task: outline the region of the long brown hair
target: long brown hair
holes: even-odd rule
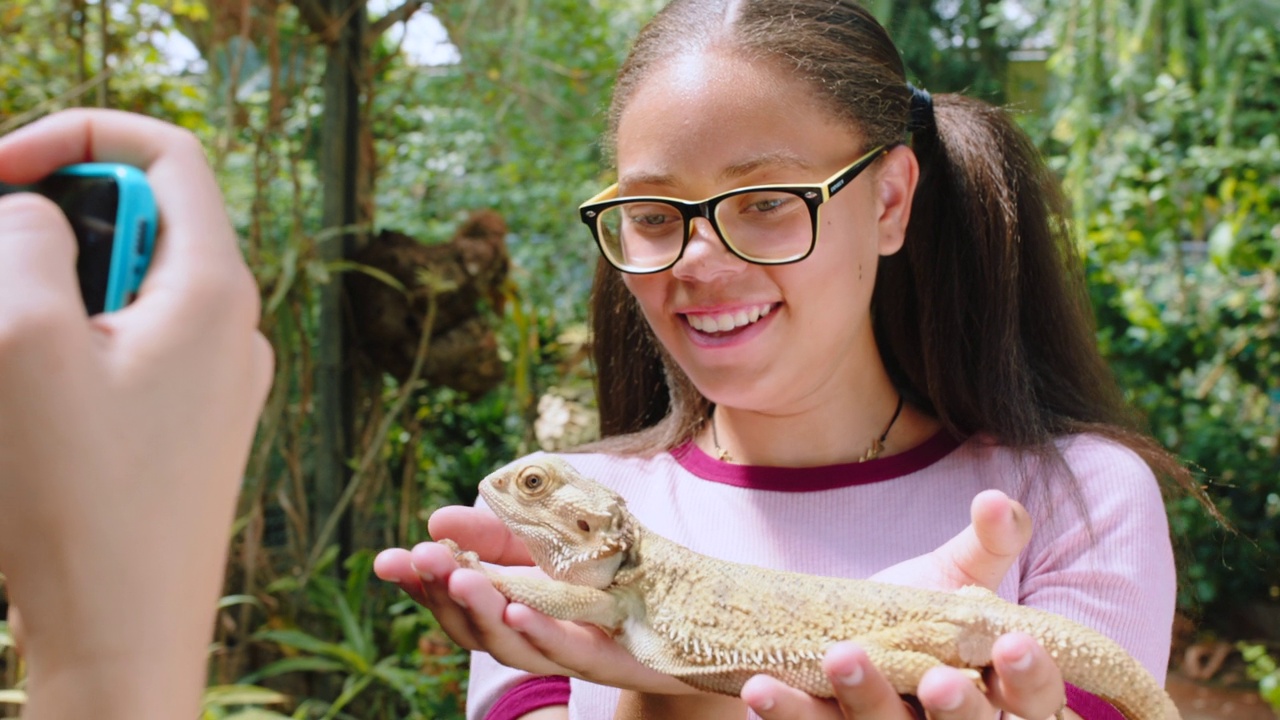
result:
[[[1134,450],[1161,476],[1195,492],[1195,485],[1185,468],[1140,429],[1098,347],[1080,260],[1070,238],[1063,196],[1032,142],[1003,110],[959,95],[934,95],[934,126],[913,134],[910,143],[921,169],[903,250],[881,260],[871,307],[881,355],[897,388],[912,404],[936,417],[947,432],[960,439],[977,435],[1048,462],[1050,469],[1067,470],[1054,439],[1086,431],[1110,438]],[[714,44],[735,49],[744,60],[770,63],[806,84],[833,114],[857,130],[870,146],[904,139],[912,99],[899,53],[880,23],[852,0],[673,0],[642,31],[618,76],[610,111],[607,144],[611,148],[619,117],[639,84],[665,59]],[[704,422],[711,407],[656,341],[617,271],[599,262],[590,306],[603,441],[595,448],[626,454],[653,454],[687,441]]]

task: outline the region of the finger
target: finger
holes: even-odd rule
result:
[[[972,678],[962,673],[955,668],[943,666],[930,669],[921,680],[917,695],[928,716],[934,720],[969,720],[973,718],[991,718],[997,712],[985,695],[979,691]]]
[[[66,165],[88,162],[116,162],[147,169],[171,148],[176,139],[191,134],[167,122],[136,114],[113,110],[79,108],[53,114],[0,138],[0,179],[14,184],[27,184],[40,179]]]
[[[134,114],[108,110],[80,109],[54,114],[0,139],[0,179],[15,183],[32,182],[67,164],[91,161],[120,162],[144,169],[159,209],[162,235],[151,270],[145,278],[137,306],[146,307],[142,300],[159,288],[167,288],[177,299],[191,298],[193,306],[250,317],[257,326],[257,293],[241,293],[244,299],[228,306],[224,298],[227,284],[252,284],[221,199],[221,193],[198,140],[189,132],[165,122]],[[166,299],[155,307],[169,308],[176,300]]]
[[[463,608],[450,597],[448,591],[448,578],[458,567],[449,550],[435,543],[421,543],[411,551],[400,549],[383,550],[375,559],[374,571],[379,578],[392,582],[418,603],[432,613],[442,629],[455,643],[469,650],[483,649]]]
[[[988,693],[993,703],[1007,712],[1026,718],[1049,717],[1065,706],[1066,698],[1062,676],[1057,666],[1034,638],[1023,633],[1011,633],[998,638],[992,649],[993,674]]]
[[[830,647],[823,659],[823,668],[833,687],[835,698],[845,717],[862,718],[911,718],[914,714],[905,708],[902,698],[882,674],[876,670],[864,650],[851,642],[840,642]]]
[[[394,583],[413,599],[421,605],[426,605],[426,596],[421,579],[413,569],[409,551],[401,548],[394,548],[381,551],[375,558],[373,567],[375,575],[382,580]]]
[[[482,573],[474,570],[460,569],[450,575],[448,582],[448,596],[463,609],[465,619],[480,648],[490,653],[499,663],[543,675],[573,675],[570,670],[548,659],[523,636],[504,622],[508,602]]]
[[[971,503],[971,525],[940,548],[938,556],[948,559],[942,571],[952,574],[950,580],[955,586],[978,585],[995,591],[1032,536],[1032,522],[1030,516],[1022,505],[996,490],[989,490],[978,494]]]
[[[465,549],[476,552],[481,561],[507,566],[534,565],[533,561],[524,544],[488,509],[463,506],[445,506],[433,512],[428,520],[428,531],[433,539],[452,539]]]
[[[843,717],[839,707],[832,701],[816,698],[767,675],[756,675],[748,680],[741,689],[740,698],[757,714],[764,720],[838,720]],[[871,720],[860,716],[859,720]]]
[[[645,692],[668,694],[690,694],[696,692],[691,687],[669,675],[642,666],[616,642],[597,627],[556,620],[520,603],[509,603],[505,611],[504,620],[507,625],[518,632],[539,652],[549,660],[572,671],[575,676],[589,681],[601,678],[598,672],[603,670],[613,672],[615,678],[618,668],[627,666],[626,679],[630,686],[643,688]]]
[[[5,323],[20,322],[34,314],[38,321],[61,315],[67,319],[82,320],[84,313],[75,267],[77,247],[70,225],[61,211],[48,199],[29,193],[0,196],[0,258],[0,305],[4,310]],[[9,331],[16,329],[10,324]]]
[[[1031,539],[1033,529],[1031,517],[1022,504],[1010,498],[999,490],[988,490],[977,494],[971,504],[971,521],[980,544],[988,554],[1000,557],[1017,557]]]

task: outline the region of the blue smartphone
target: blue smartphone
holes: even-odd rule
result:
[[[149,266],[154,248],[158,220],[156,204],[145,174],[137,168],[117,163],[88,163],[69,166],[30,186],[16,187],[0,184],[0,192],[36,192],[49,198],[63,210],[73,228],[78,244],[77,274],[86,308],[90,315],[118,310],[132,300]]]

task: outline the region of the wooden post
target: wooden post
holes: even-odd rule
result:
[[[350,257],[358,246],[360,234],[351,228],[362,220],[358,212],[357,191],[359,172],[360,83],[367,15],[363,0],[325,0],[325,9],[332,24],[325,76],[325,109],[321,135],[320,175],[323,186],[323,234],[317,251],[322,262],[330,263]],[[352,475],[350,463],[355,435],[354,408],[357,381],[347,354],[344,285],[340,274],[336,274],[320,289],[315,418],[319,439],[311,512],[311,535],[314,542]],[[349,522],[342,522],[335,538],[345,550],[349,544]]]

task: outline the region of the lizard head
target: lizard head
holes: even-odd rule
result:
[[[602,485],[581,475],[568,463],[556,457],[545,456],[530,461],[511,465],[486,477],[478,486],[481,496],[508,528],[524,542],[536,564],[553,579],[603,589],[609,585],[633,545],[636,526],[621,497]]]

